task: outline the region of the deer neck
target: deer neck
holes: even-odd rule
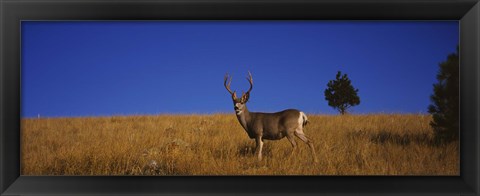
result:
[[[236,115],[242,127],[246,130],[248,130],[247,125],[247,124],[250,120],[250,112],[248,110],[246,105],[245,105],[241,113]]]

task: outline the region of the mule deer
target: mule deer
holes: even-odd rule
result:
[[[228,92],[231,94],[237,118],[241,125],[245,130],[250,138],[256,140],[256,148],[255,152],[260,162],[262,159],[263,140],[279,140],[285,137],[287,138],[293,147],[292,155],[296,148],[296,144],[294,136],[298,137],[310,147],[314,162],[318,162],[315,152],[313,142],[304,134],[303,130],[308,121],[307,116],[301,111],[294,109],[289,109],[274,113],[249,112],[246,105],[249,99],[251,91],[253,87],[253,80],[250,71],[247,79],[250,84],[250,87],[247,92],[243,92],[241,97],[237,99],[236,92],[230,89],[231,77],[227,74],[224,76],[224,85]]]

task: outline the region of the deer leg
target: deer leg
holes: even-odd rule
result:
[[[289,141],[290,142],[292,146],[292,150],[290,155],[291,157],[294,153],[296,149],[296,142],[294,138],[293,133],[292,135],[288,135],[286,136]]]
[[[298,130],[298,129],[294,132],[297,137],[303,141],[310,147],[313,156],[313,160],[316,164],[318,161],[318,159],[317,159],[313,143],[303,132],[302,130]]]
[[[258,159],[258,161],[261,161],[262,159],[262,154],[263,142],[261,137],[262,136],[256,138],[256,152]]]

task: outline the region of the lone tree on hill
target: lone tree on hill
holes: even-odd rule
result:
[[[350,80],[347,76],[347,74],[342,75],[339,70],[337,74],[335,80],[330,80],[327,85],[327,89],[325,89],[324,94],[325,94],[325,98],[328,102],[328,105],[339,111],[342,115],[346,114],[348,108],[360,104],[360,99],[357,94],[358,90],[353,87]]]
[[[444,143],[453,141],[458,139],[459,135],[459,50],[457,45],[457,52],[448,55],[446,61],[439,63],[439,70],[436,77],[438,82],[433,85],[433,93],[430,97],[432,104],[429,105],[428,112],[432,115],[433,119],[430,123],[433,129],[435,141],[438,143]]]

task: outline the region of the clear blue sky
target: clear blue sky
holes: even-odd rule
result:
[[[454,52],[459,41],[458,21],[339,22],[305,21],[205,21],[105,22],[50,22],[28,21],[22,23],[22,117],[35,117],[39,114],[44,117],[160,114],[169,113],[182,114],[199,113],[234,112],[230,96],[223,86],[223,78],[226,71],[233,76],[232,89],[240,91],[248,89],[248,83],[245,79],[248,69],[253,73],[254,85],[248,106],[251,111],[273,112],[289,108],[296,108],[308,113],[337,114],[325,101],[323,92],[329,80],[334,79],[337,70],[348,74],[355,88],[359,88],[360,104],[350,111],[357,114],[372,113],[426,113],[439,62],[444,61],[449,53]]]

